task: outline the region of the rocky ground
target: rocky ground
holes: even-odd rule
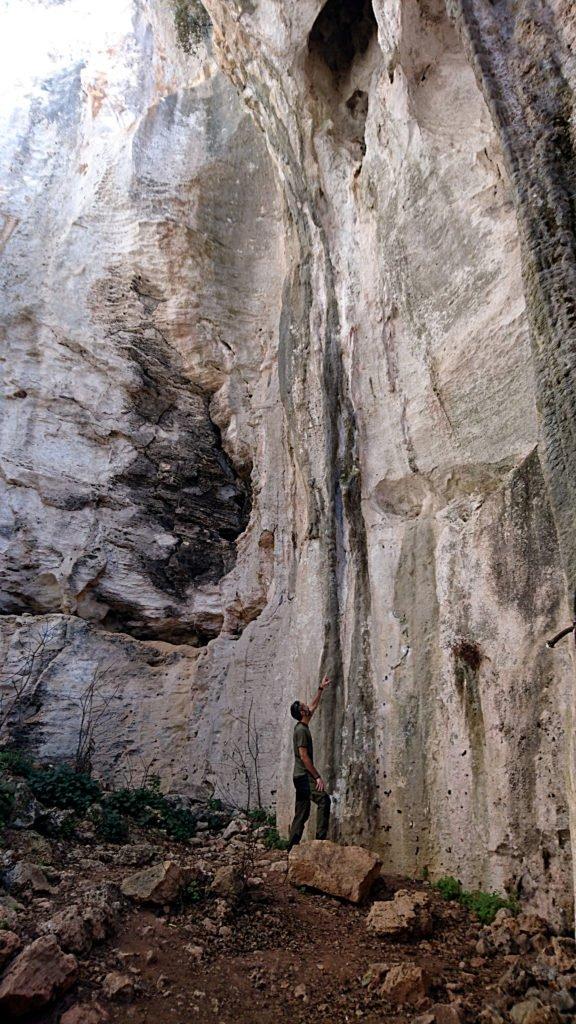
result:
[[[0,898],[0,956],[5,971],[0,979],[1,1018],[48,1024],[156,1023],[275,1024],[279,1021],[382,1024],[454,1024],[481,1021],[485,1024],[556,1024],[576,1018],[576,945],[572,938],[553,935],[544,920],[525,911],[516,916],[501,909],[491,926],[483,926],[458,903],[446,902],[432,885],[380,875],[366,900],[360,906],[294,883],[306,876],[306,861],[314,858],[313,845],[298,851],[299,865],[289,867],[286,852],[265,846],[266,827],[253,826],[241,815],[217,830],[200,821],[198,835],[185,843],[133,827],[125,845],[98,842],[91,824],[83,822],[70,839],[49,839],[30,828],[5,830],[2,857],[4,891]],[[326,869],[334,890],[357,869],[339,861],[346,854],[335,850]]]

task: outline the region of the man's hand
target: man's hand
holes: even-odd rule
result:
[[[325,790],[325,784],[323,780],[319,775],[316,781],[316,790],[320,792],[324,792]]]
[[[309,706],[309,717],[311,718],[317,708],[319,704],[324,691],[330,683],[329,677],[326,674],[319,685],[317,693],[313,700]]]

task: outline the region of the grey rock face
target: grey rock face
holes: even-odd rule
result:
[[[534,908],[562,923],[571,915],[570,758],[573,670],[568,647],[545,651],[544,640],[570,618],[565,580],[571,582],[570,227],[567,201],[572,173],[564,128],[571,68],[566,56],[572,24],[562,4],[502,6],[502,21],[474,0],[384,2],[207,0],[214,41],[182,53],[167,4],[141,0],[79,30],[76,0],[61,5],[39,5],[51,56],[27,70],[7,116],[2,153],[5,394],[2,425],[1,636],[5,657],[4,692],[13,699],[12,678],[25,679],[25,703],[10,707],[8,725],[35,753],[54,759],[75,755],[82,702],[93,681],[105,707],[95,737],[95,767],[109,778],[132,777],[150,764],[176,792],[276,803],[283,826],[292,814],[290,701],[311,698],[324,671],[334,679],[314,724],[316,756],[332,792],[338,837],[375,848],[390,872],[457,874],[468,888],[518,888]],[[537,77],[551,67],[550,88]]]

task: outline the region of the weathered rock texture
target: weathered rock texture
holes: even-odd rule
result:
[[[324,892],[355,903],[360,903],[368,896],[373,885],[379,877],[382,864],[376,855],[370,851],[357,846],[344,846],[324,840],[314,840],[296,846],[290,851],[288,865],[288,880],[295,885],[306,885]]]
[[[82,697],[93,680],[104,705],[94,760],[101,772],[119,776],[152,762],[167,783],[193,794],[198,786],[245,801],[256,732],[260,739],[258,777],[264,800],[276,795],[281,822],[288,821],[292,800],[289,700],[312,695],[324,670],[334,678],[314,725],[317,759],[333,791],[335,832],[379,850],[389,871],[459,874],[466,886],[511,887],[559,921],[571,913],[569,745],[573,675],[568,646],[547,653],[543,641],[570,616],[566,595],[574,585],[572,398],[573,246],[569,44],[575,21],[562,0],[537,5],[430,0],[205,0],[214,35],[186,56],[178,46],[169,0],[96,6],[80,0],[29,2],[43,22],[45,48],[2,101],[8,108],[3,146],[5,405],[3,412],[2,633],[8,671],[29,677],[25,706],[11,708],[10,726],[44,757],[74,754]]]

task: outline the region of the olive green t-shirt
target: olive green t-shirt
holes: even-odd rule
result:
[[[298,722],[294,728],[293,741],[295,762],[294,769],[294,777],[297,778],[308,774],[303,762],[299,754],[299,747],[305,747],[312,762],[313,762],[313,746],[312,737],[309,728],[301,722]]]

